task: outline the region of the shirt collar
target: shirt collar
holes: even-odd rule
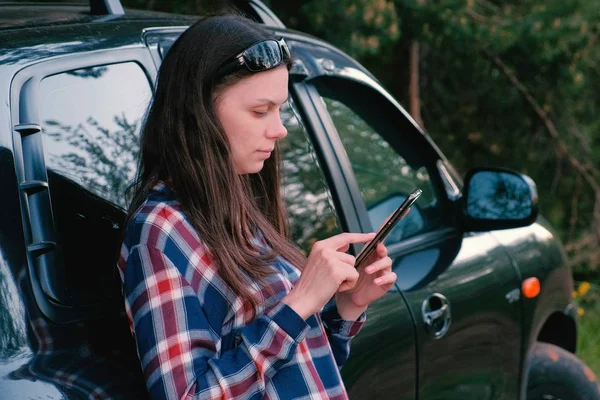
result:
[[[168,180],[160,180],[152,187],[152,191],[154,191],[164,193],[174,192],[172,181]]]

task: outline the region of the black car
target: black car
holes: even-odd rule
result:
[[[367,324],[353,342],[350,359],[341,371],[351,399],[561,400],[600,399],[595,375],[575,356],[577,332],[575,310],[570,298],[574,287],[561,242],[538,212],[536,186],[529,177],[507,169],[479,169],[468,172],[463,182],[437,147],[369,71],[339,50],[317,38],[289,29],[258,0],[240,1],[236,4],[247,16],[261,22],[286,39],[296,59],[290,74],[290,99],[281,115],[290,134],[283,142],[285,178],[284,189],[294,239],[307,253],[314,242],[342,231],[373,231],[417,187],[424,193],[386,240],[398,281],[394,289],[369,308]],[[138,399],[147,397],[134,344],[127,325],[116,262],[127,203],[126,188],[136,173],[139,130],[162,58],[176,38],[198,17],[123,9],[116,0],[88,4],[0,3],[0,399]]]

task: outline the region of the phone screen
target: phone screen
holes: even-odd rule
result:
[[[368,256],[376,249],[377,244],[384,241],[387,236],[398,222],[405,216],[410,208],[422,193],[423,190],[417,189],[408,196],[405,200],[394,212],[382,226],[379,230],[376,235],[360,252],[356,259],[355,267],[358,267],[364,260]]]

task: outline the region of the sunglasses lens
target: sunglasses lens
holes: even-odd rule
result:
[[[261,71],[276,67],[282,62],[282,52],[278,43],[273,40],[268,40],[256,44],[245,51],[243,55],[247,67],[252,71]]]

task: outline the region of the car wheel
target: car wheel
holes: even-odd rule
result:
[[[600,400],[600,388],[594,372],[573,354],[555,345],[539,342],[534,345],[529,361],[527,393],[527,400]]]

